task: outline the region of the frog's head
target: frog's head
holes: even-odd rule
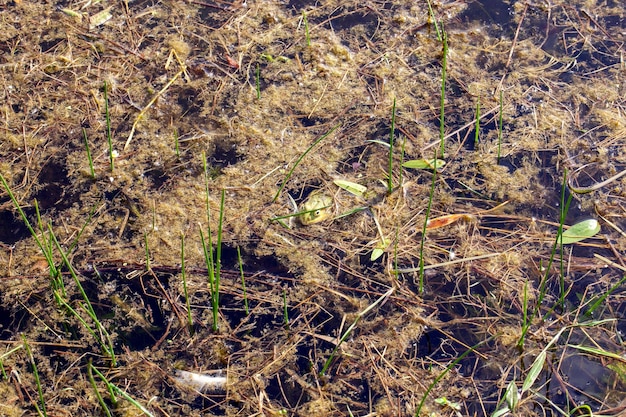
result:
[[[303,204],[301,205],[299,219],[303,225],[309,225],[319,223],[332,217],[332,211],[333,201],[332,197],[320,191],[317,191],[310,194]]]

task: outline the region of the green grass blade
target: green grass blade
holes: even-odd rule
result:
[[[105,376],[94,367],[93,370],[103,381],[107,386],[110,392],[113,393],[113,392],[122,397],[128,401],[136,408],[144,414],[150,417],[154,417],[154,415],[142,405],[123,390],[118,387],[114,384],[109,381]]]
[[[190,302],[186,278],[185,255],[185,245],[184,234],[181,233],[181,272],[185,302],[187,313],[187,317],[189,330],[191,335],[194,333],[193,328],[193,321],[191,311]]]
[[[284,289],[282,294],[283,302],[283,319],[285,328],[289,329],[289,323],[288,306],[286,294],[286,292]]]
[[[568,344],[567,346],[578,350],[584,352],[592,354],[592,355],[604,357],[619,361],[620,362],[626,363],[626,359],[623,355],[607,351],[603,349],[591,347],[580,345],[574,345]]]
[[[62,248],[58,240],[54,234],[50,223],[48,226],[49,232],[54,243],[63,260],[63,262],[68,270],[77,288],[83,299],[84,304],[81,304],[95,324],[98,330],[98,333],[104,336],[95,336],[102,348],[108,355],[111,361],[112,366],[116,366],[116,359],[112,342],[109,333],[99,320],[87,295],[76,273],[75,269],[70,262],[66,252]],[[89,326],[83,322],[86,328],[89,329]],[[80,318],[78,314],[74,312],[75,316]],[[65,303],[66,307],[69,307],[69,304]]]
[[[494,337],[489,337],[489,338],[478,343],[471,347],[463,353],[457,358],[449,364],[441,374],[437,376],[433,382],[429,386],[423,396],[417,408],[415,413],[415,417],[420,417],[420,412],[428,396],[432,390],[445,375],[452,369],[462,360],[468,355],[476,350],[480,346],[490,341]]]
[[[67,303],[64,298],[61,297],[61,304],[63,308],[78,320],[87,331],[88,333],[92,335],[97,342],[102,346],[104,345],[102,339],[99,335],[95,330],[91,328],[87,322],[71,305]],[[83,304],[79,305],[86,311],[89,316],[90,314],[88,308]]]
[[[174,129],[175,148],[175,153],[177,158],[180,158],[179,136],[178,130],[175,127]]]
[[[91,154],[87,135],[86,130],[84,127],[82,130],[87,156],[90,170],[90,177],[95,180],[95,172],[93,163],[93,159]]]
[[[405,149],[406,141],[407,137],[403,135],[402,140],[401,152],[400,163],[399,182],[399,186],[402,187],[403,185],[403,175],[404,169],[403,171],[405,153]]]
[[[88,378],[100,405],[107,417],[113,417],[108,407],[99,391],[95,380],[93,376],[92,365],[92,359],[90,358],[87,365],[87,372]]]
[[[339,341],[331,353],[320,372],[321,376],[325,375],[330,365],[335,357],[338,350],[343,343],[349,336],[360,320],[360,319],[368,313],[383,301],[389,297],[394,291],[394,288],[391,288],[385,293],[381,296],[373,303],[362,311],[358,313],[354,321],[342,335]]]
[[[55,263],[53,254],[52,243],[50,240],[46,241],[45,238],[44,229],[36,200],[35,201],[35,208],[37,219],[42,235],[41,239],[31,224],[21,206],[17,200],[8,183],[2,174],[0,174],[0,179],[15,208],[18,212],[23,221],[47,262],[51,281],[51,285],[53,289],[60,289],[65,297],[65,290],[62,278],[62,275]],[[58,298],[56,304],[60,304]],[[58,294],[54,291],[55,296]]]
[[[475,138],[474,142],[475,150],[477,150],[476,148],[478,147],[479,143],[480,123],[480,115],[481,111],[480,104],[480,99],[478,99],[476,104],[475,119]]]
[[[337,124],[327,132],[314,141],[297,160],[284,179],[279,189],[271,202],[275,202],[278,198],[283,189],[293,173],[295,169],[309,152],[319,143],[324,139],[334,132],[334,131],[341,125]]]
[[[498,132],[498,136],[497,159],[497,163],[501,162],[500,161],[501,153],[501,147],[503,131],[502,132],[503,124],[503,94],[502,90],[500,90],[499,101],[499,109]]]
[[[440,152],[442,159],[445,155],[445,92],[446,82],[448,46],[447,35],[442,25],[441,32],[443,49],[442,66],[441,83],[440,106]],[[438,157],[435,153],[435,159]]]
[[[521,389],[521,394],[529,390],[534,383],[540,375],[546,360],[547,354],[547,350],[543,349],[540,353],[535,359],[525,379]]]
[[[388,162],[388,173],[387,190],[388,194],[391,194],[393,190],[393,153],[394,145],[395,129],[396,107],[396,97],[393,101],[392,112],[391,124],[390,131],[389,145]]]
[[[260,80],[260,67],[258,63],[257,62],[256,67],[255,81],[256,87],[256,97],[259,101],[261,97]]]
[[[205,180],[206,203],[207,219],[208,224],[207,228],[208,246],[201,228],[200,231],[202,244],[206,263],[210,289],[211,293],[211,298],[213,322],[212,328],[215,333],[218,329],[219,307],[219,292],[221,261],[221,252],[222,230],[224,209],[225,191],[222,189],[220,204],[220,210],[217,237],[217,247],[215,257],[213,253],[213,237],[210,225],[211,223],[211,214],[209,194],[209,177],[205,154],[203,151],[202,155]]]
[[[238,262],[241,278],[242,286],[242,290],[244,303],[244,307],[246,315],[249,315],[249,310],[245,280],[243,265],[240,248],[241,247],[237,246],[237,252]]]
[[[224,216],[225,194],[225,190],[222,188],[221,194],[217,236],[216,252],[215,263],[216,261],[215,274],[215,280],[214,293],[212,294],[214,323],[214,331],[218,330],[217,322],[218,324],[219,304],[219,296],[221,272],[222,237]]]
[[[425,241],[429,219],[433,201],[436,181],[437,175],[437,169],[434,169],[432,176],[428,202],[425,215],[425,219],[423,225],[420,243],[419,275],[419,284],[418,286],[420,295],[424,293],[424,253]],[[436,150],[435,152],[435,161],[436,159]]]
[[[144,232],[144,246],[145,252],[146,266],[146,270],[149,271],[151,270],[150,257],[149,243],[148,242],[147,234],[148,233]]]
[[[20,215],[24,223],[35,240],[42,253],[46,258],[47,261],[50,266],[54,266],[54,261],[46,255],[49,255],[49,251],[46,251],[44,246],[31,224],[12,191],[3,175],[0,173],[0,179],[12,202],[14,206]]]
[[[599,306],[601,304],[605,301],[607,297],[620,287],[626,280],[626,274],[620,281],[613,286],[605,293],[599,296],[597,300],[589,307],[585,313],[585,316],[590,317],[593,313]]]
[[[539,293],[533,316],[533,318],[538,315],[547,291],[547,283],[557,250],[560,246],[560,257],[561,261],[560,276],[560,296],[557,305],[561,305],[564,300],[565,295],[564,280],[563,249],[560,237],[563,231],[563,227],[567,213],[573,197],[571,193],[565,203],[565,191],[567,170],[564,173],[564,180],[561,192],[561,204],[559,225],[556,238],[555,239],[545,272],[540,283],[539,289]],[[544,315],[544,320],[550,314],[556,306],[556,305]]]
[[[524,285],[523,302],[522,308],[523,310],[522,330],[520,338],[518,340],[517,345],[518,349],[522,350],[525,340],[525,336],[530,328],[530,324],[528,310],[529,306],[528,305],[528,281],[526,281]]]
[[[511,380],[505,392],[505,400],[507,404],[509,411],[514,412],[517,408],[521,396],[517,389],[517,385],[516,385],[515,381]]]
[[[32,367],[33,373],[34,378],[38,393],[39,401],[39,405],[35,404],[37,411],[40,416],[47,417],[45,402],[42,387],[37,368],[32,352],[24,335],[22,335],[23,345],[25,349]]]
[[[442,39],[442,33],[438,25],[436,17],[435,17],[431,2],[430,0],[427,0],[428,10],[428,16],[429,22],[432,21],[435,28],[435,31],[437,35],[437,39],[441,41]]]
[[[112,141],[111,127],[110,118],[108,98],[108,85],[106,81],[103,83],[104,97],[105,112],[106,126],[106,135],[108,144],[109,152],[110,167],[110,171],[113,172],[114,168],[114,155]]]
[[[200,232],[201,242],[205,259],[205,263],[207,267],[207,271],[209,283],[209,288],[211,292],[211,298],[213,314],[213,326],[214,332],[217,328],[216,318],[216,312],[213,306],[213,302],[214,300],[213,295],[215,291],[215,273],[213,255],[212,250],[212,246],[210,240],[210,231],[209,234],[209,243],[210,249],[208,246],[201,227]]]
[[[309,30],[309,26],[307,16],[305,11],[302,11],[302,16],[305,32],[305,38],[307,47],[309,47],[311,46],[311,42]]]
[[[364,196],[367,191],[367,187],[360,184],[345,180],[341,179],[334,179],[333,182],[334,184],[350,193],[350,194],[354,195],[358,197],[364,198]]]

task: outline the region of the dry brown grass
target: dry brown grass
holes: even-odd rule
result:
[[[457,358],[478,342],[483,344],[444,376],[429,394],[421,415],[491,415],[512,379],[521,386],[531,363],[557,332],[564,331],[534,388],[522,397],[515,415],[562,415],[585,402],[608,415],[618,415],[624,390],[624,360],[599,353],[582,353],[571,345],[583,345],[621,355],[625,330],[623,287],[611,288],[624,276],[626,243],[625,177],[620,177],[590,194],[576,195],[565,224],[587,216],[598,217],[603,227],[601,236],[565,248],[563,273],[558,261],[545,273],[559,221],[559,201],[564,168],[576,174],[574,186],[588,188],[626,169],[626,106],[624,84],[624,7],[617,2],[492,3],[433,2],[434,14],[444,23],[449,41],[445,164],[435,184],[431,217],[467,213],[460,221],[427,233],[423,254],[420,245],[431,178],[429,171],[405,170],[400,184],[400,150],[396,148],[395,193],[385,195],[388,149],[375,141],[388,141],[392,100],[397,102],[396,130],[405,138],[405,159],[432,158],[438,139],[441,46],[429,20],[427,3],[409,1],[327,2],[194,1],[64,2],[14,0],[0,7],[0,114],[2,118],[0,169],[31,221],[36,225],[34,200],[66,250],[78,239],[69,256],[100,319],[113,338],[119,366],[112,367],[84,326],[55,303],[49,287],[49,267],[3,190],[0,194],[0,399],[0,416],[34,414],[38,396],[30,361],[21,346],[22,335],[29,341],[40,376],[48,415],[105,415],[86,374],[88,361],[155,415],[308,415],[413,416],[428,387]],[[221,189],[226,190],[219,333],[211,332],[210,298],[198,229],[216,230]],[[333,195],[337,214],[365,204],[369,210],[304,228],[292,217],[289,229],[270,219],[296,212],[289,196],[298,204],[317,188]],[[177,378],[176,369],[228,378],[223,389],[196,388]],[[271,200],[296,159],[320,136],[339,123],[340,127],[306,156],[275,203]],[[180,234],[185,235],[187,275],[194,332],[187,327],[180,264]],[[534,311],[542,277],[548,276],[547,294],[519,349],[524,310]],[[107,82],[116,167],[110,171],[102,86]],[[331,184],[336,177],[366,185],[372,194],[362,200]],[[202,153],[210,164],[212,224],[207,226]],[[245,314],[236,248],[241,247],[250,315]],[[359,317],[358,325],[340,346],[325,376],[319,373],[346,330]],[[81,128],[87,131],[97,177],[91,180]],[[482,107],[480,143],[474,147],[474,113],[478,98]],[[500,90],[504,95],[501,159],[497,161]],[[370,252],[381,243],[381,232],[389,244],[380,260],[371,263]],[[76,287],[67,278],[68,303],[81,310]],[[114,415],[136,415],[140,411],[121,399]],[[564,305],[547,314],[557,301],[561,275],[567,292]],[[600,294],[612,293],[588,318],[585,313]],[[419,256],[425,263],[425,293],[419,292]],[[391,289],[393,293],[363,317],[358,315]],[[105,385],[96,377],[98,391],[113,410]],[[306,12],[312,45],[306,45],[302,10]],[[146,268],[144,241],[149,246],[151,268]],[[505,201],[510,202],[494,213],[487,210]],[[175,134],[179,134],[180,156],[175,153]],[[587,319],[606,321],[582,328]],[[261,96],[257,99],[256,68]],[[445,396],[450,405],[435,403]]]

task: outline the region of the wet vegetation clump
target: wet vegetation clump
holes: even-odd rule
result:
[[[625,412],[626,252],[626,9],[620,1],[397,1],[347,2],[206,0],[102,2],[14,0],[1,5],[0,63],[0,415],[147,416],[207,415],[326,416],[620,416]]]

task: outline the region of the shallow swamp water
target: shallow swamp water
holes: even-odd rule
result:
[[[618,0],[348,1],[207,0],[43,1],[14,0],[0,3],[0,175],[0,415],[313,416],[625,416],[626,243],[626,6]],[[558,232],[584,221],[600,232],[558,245]]]

